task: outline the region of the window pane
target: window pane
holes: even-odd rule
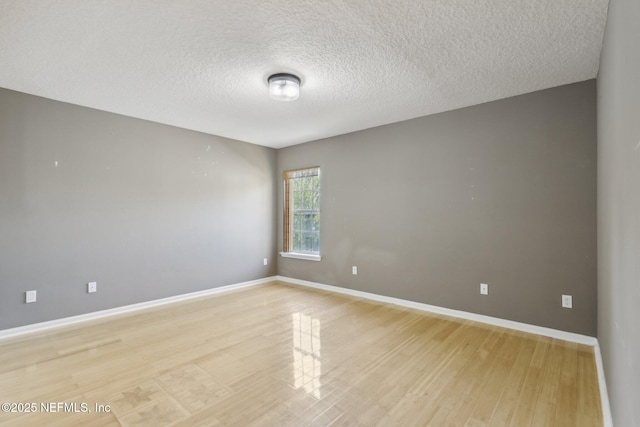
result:
[[[293,196],[294,200],[293,209],[295,210],[302,209],[303,207],[303,193],[300,191],[294,191]]]
[[[295,191],[299,191],[303,190],[302,183],[302,179],[304,178],[296,178],[292,180],[293,186],[293,190]]]
[[[294,226],[293,224],[294,230],[296,230],[297,231],[302,229],[302,218],[300,214],[294,214]]]
[[[304,232],[303,235],[303,241],[302,248],[303,252],[312,252],[313,248],[313,236],[312,234],[308,232]]]
[[[320,188],[319,167],[299,170],[284,172],[285,186],[288,196],[285,208],[285,251],[320,254],[320,237],[319,233],[320,225]]]
[[[303,229],[306,231],[311,231],[313,228],[313,215],[311,214],[305,214],[304,216]]]
[[[316,191],[315,187],[315,183],[318,179],[318,177],[317,176],[313,176],[311,177],[307,177],[308,181],[306,189],[309,191],[313,192]]]
[[[309,197],[310,195],[308,191],[303,191],[302,194],[302,203],[301,208],[304,209],[309,209]]]

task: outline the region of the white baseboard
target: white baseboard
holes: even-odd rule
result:
[[[597,345],[597,339],[593,337],[559,330],[478,314],[462,311],[396,298],[350,289],[292,278],[281,276],[276,276],[276,279],[284,282],[348,295],[420,310],[478,322],[549,337],[555,338],[586,345],[593,346]]]
[[[596,366],[598,377],[599,387],[603,417],[603,423],[604,427],[613,427],[613,421],[608,394],[602,357],[600,347],[597,342],[594,346],[594,350]]]
[[[593,347],[596,364],[602,408],[604,427],[613,427],[612,419],[601,354],[597,338],[589,336],[503,319],[426,304],[345,288],[281,276],[275,276],[276,280],[288,283],[357,297],[425,311],[502,327],[586,345]]]
[[[276,276],[228,285],[190,293],[154,300],[84,314],[48,321],[2,330],[0,330],[0,340],[19,336],[79,323],[108,317],[172,303],[231,291],[267,283],[276,280]]]

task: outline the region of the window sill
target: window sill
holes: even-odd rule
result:
[[[280,255],[285,258],[289,258],[306,260],[313,261],[321,261],[321,256],[317,255],[299,253],[289,252],[280,252]]]

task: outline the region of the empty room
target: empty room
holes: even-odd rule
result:
[[[186,0],[182,1],[0,0],[0,426],[601,426],[640,427],[640,114],[640,4],[637,0],[429,1]]]

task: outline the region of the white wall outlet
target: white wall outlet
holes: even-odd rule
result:
[[[88,293],[93,293],[97,292],[97,282],[89,282],[87,285],[87,289]]]
[[[488,295],[488,284],[484,283],[481,283],[480,286],[480,293],[483,295]]]
[[[263,260],[263,265],[266,265],[264,266],[268,265],[268,260],[269,259],[265,258]]]
[[[572,296],[570,295],[562,295],[562,307],[565,308],[572,308]]]
[[[25,303],[31,303],[36,302],[37,296],[37,291],[35,290],[29,290],[31,291],[26,291],[25,299]]]
[[[358,266],[352,266],[352,275],[356,275],[358,274],[357,267]]]

